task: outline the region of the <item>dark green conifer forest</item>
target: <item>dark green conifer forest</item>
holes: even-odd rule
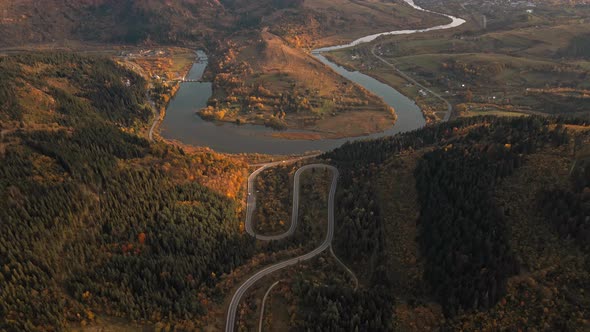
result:
[[[242,264],[253,252],[253,241],[239,233],[238,209],[237,202],[212,190],[196,181],[179,182],[149,160],[163,158],[182,160],[187,158],[180,150],[151,143],[126,129],[147,122],[151,115],[145,105],[146,83],[142,78],[107,59],[60,53],[0,57],[0,86],[3,139],[0,159],[0,330],[13,331],[66,330],[69,323],[92,319],[95,311],[136,320],[158,321],[194,319],[206,313],[200,300],[210,296],[219,276]],[[27,106],[23,98],[30,98],[35,93],[42,94],[51,105],[43,112]]]

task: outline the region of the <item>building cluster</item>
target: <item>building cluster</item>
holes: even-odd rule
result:
[[[166,50],[156,49],[140,49],[142,50],[134,51],[121,51],[118,56],[130,58],[147,57],[162,57],[167,56],[169,55],[167,51]]]

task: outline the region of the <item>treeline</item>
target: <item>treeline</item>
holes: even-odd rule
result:
[[[476,80],[488,81],[492,78],[508,69],[512,69],[510,64],[497,62],[489,63],[466,63],[456,59],[450,59],[450,60],[441,64],[442,70],[450,72],[456,80],[465,81],[472,83]]]
[[[580,57],[582,58],[590,56],[590,34],[586,33],[574,37],[571,39],[568,46],[564,48],[557,51],[557,56],[576,57]]]
[[[326,331],[382,331],[391,330],[391,300],[384,289],[377,287],[355,291],[350,288],[332,285],[319,285],[298,278],[293,288],[299,299],[300,314],[302,321],[298,322],[297,330],[322,332]]]
[[[571,173],[571,187],[557,189],[547,190],[540,194],[539,201],[539,207],[546,219],[557,231],[561,237],[572,239],[586,252],[590,252],[590,195],[589,191],[590,181],[590,163],[586,160],[576,162]]]
[[[145,156],[149,150],[149,143],[145,140],[125,133],[113,127],[96,122],[93,126],[84,126],[77,129],[71,134],[65,131],[48,132],[48,131],[21,132],[17,134],[29,148],[42,155],[47,156],[55,160],[60,167],[72,177],[85,183],[101,183],[107,180],[116,166],[118,159],[124,159],[139,158]]]
[[[284,113],[296,113],[303,112],[311,110],[311,106],[309,101],[306,97],[302,96],[296,91],[292,93],[285,93],[281,94],[279,99],[278,106],[279,110]]]
[[[240,265],[254,253],[254,240],[240,233],[236,201],[202,186],[201,175],[190,181],[172,175],[171,165],[191,165],[191,157],[179,149],[153,145],[118,126],[142,121],[141,103],[145,94],[142,80],[106,59],[64,54],[46,54],[3,58],[12,68],[0,67],[0,77],[17,76],[13,86],[35,86],[55,101],[55,118],[41,116],[43,110],[22,107],[23,118],[18,129],[8,128],[0,155],[0,288],[0,330],[17,331],[69,330],[72,322],[92,322],[96,312],[126,318],[156,322],[189,319],[196,322],[205,312],[205,303],[220,296],[215,288],[218,278]],[[19,121],[9,109],[1,108],[0,117],[12,123]],[[203,161],[211,164],[208,172],[217,172],[215,161]],[[37,69],[25,76],[23,66]],[[23,107],[22,95],[15,93],[17,103]],[[60,85],[51,85],[56,77],[62,77]]]
[[[341,176],[339,180],[339,189],[337,193],[337,204],[336,217],[337,222],[334,248],[340,257],[349,262],[362,262],[362,266],[366,269],[361,273],[375,286],[380,285],[387,285],[389,282],[382,269],[383,265],[383,235],[382,220],[375,192],[375,184],[371,180],[374,170],[368,169],[344,169],[340,168]]]
[[[555,124],[584,124],[586,120],[573,118],[553,117],[548,118],[540,117],[530,117],[514,119],[490,116],[463,118],[449,122],[440,123],[434,126],[428,126],[421,129],[392,136],[371,140],[359,140],[352,142],[348,142],[330,152],[324,154],[323,158],[329,159],[339,166],[352,169],[361,168],[371,165],[378,165],[394,155],[423,148],[432,145],[442,146],[452,142],[464,142],[467,137],[470,142],[475,142],[479,139],[483,139],[497,128],[507,126],[534,127],[541,131],[549,132],[549,126]],[[465,131],[469,128],[480,128],[476,131],[469,130],[469,137],[465,136]],[[502,138],[497,136],[496,140]]]
[[[161,44],[189,44],[203,41],[211,36],[225,33],[234,25],[236,19],[231,11],[227,11],[220,2],[206,2],[195,0],[172,2],[139,2],[131,0],[113,1],[97,0],[90,4],[81,4],[77,7],[72,5],[66,8],[75,10],[77,15],[71,20],[75,25],[71,32],[75,37],[88,41],[131,44],[138,44],[155,42]]]
[[[55,171],[55,176],[65,176],[65,183],[38,183],[35,179],[34,163],[38,157],[35,152],[20,153],[10,148],[2,164],[3,191],[0,216],[2,220],[0,241],[2,298],[0,328],[30,331],[30,326],[46,325],[63,329],[67,320],[89,319],[88,310],[100,310],[112,315],[149,320],[195,319],[205,312],[199,298],[207,298],[218,277],[242,264],[254,251],[254,241],[240,234],[237,228],[239,223],[236,202],[220,196],[197,184],[175,185],[160,171],[135,170],[117,171],[115,164],[95,162],[112,159],[108,151],[101,156],[89,145],[88,158],[79,160],[81,165],[92,165],[98,169],[73,167],[71,176],[62,168]],[[73,312],[66,305],[66,300],[55,301],[51,298],[64,299],[68,294],[76,300]],[[57,160],[68,160],[70,156],[59,155],[61,150],[55,150]]]
[[[572,239],[584,250],[590,250],[590,200],[588,194],[556,189],[556,190],[547,191],[542,194],[539,201],[539,207],[543,212],[548,222],[552,224],[561,237]]]
[[[0,57],[0,107],[2,119],[5,120],[12,119],[21,121],[22,117],[22,110],[19,105],[17,95],[15,92],[15,80],[22,74],[20,68],[14,57]]]
[[[419,243],[423,256],[426,260],[425,279],[447,314],[451,315],[461,310],[488,308],[503,295],[507,278],[518,271],[518,265],[508,243],[508,231],[502,216],[491,199],[496,180],[508,175],[523,162],[523,156],[547,145],[560,145],[569,143],[569,136],[561,123],[578,121],[553,118],[532,117],[513,119],[486,117],[462,119],[387,138],[349,143],[324,155],[337,165],[343,174],[339,185],[341,193],[337,203],[343,207],[336,217],[340,220],[335,247],[345,258],[357,262],[377,262],[381,233],[379,207],[375,200],[371,183],[381,164],[392,156],[427,147],[434,148],[420,160],[415,174],[421,212],[419,219]],[[379,271],[379,264],[369,264],[372,282],[387,286],[387,271]]]
[[[507,278],[519,272],[519,266],[510,246],[508,230],[503,215],[496,206],[492,197],[494,186],[498,180],[511,174],[523,161],[523,155],[534,152],[546,145],[560,145],[569,143],[569,136],[562,126],[552,131],[538,119],[531,118],[498,123],[490,126],[479,126],[470,130],[463,139],[426,154],[419,162],[415,172],[418,200],[421,208],[418,241],[422,254],[426,261],[424,276],[430,287],[448,315],[455,315],[459,310],[486,309],[493,305],[505,294]]]
[[[303,6],[304,0],[273,0],[272,3],[275,7],[280,9],[287,8],[299,8]]]
[[[447,314],[455,314],[458,309],[485,309],[496,302],[505,292],[507,278],[518,272],[518,265],[509,245],[508,232],[502,215],[495,206],[492,200],[492,188],[496,180],[511,173],[518,161],[510,151],[500,150],[488,154],[488,151],[479,152],[479,148],[471,149],[462,147],[445,150],[438,150],[428,154],[420,161],[416,170],[417,189],[422,212],[419,219],[420,231],[418,240],[423,257],[427,260],[424,274],[438,300],[442,303]]]
[[[100,229],[95,245],[99,247],[105,246],[110,258],[95,265],[93,269],[85,269],[74,274],[68,282],[68,289],[79,301],[86,302],[111,314],[122,315],[135,319],[147,319],[152,321],[180,319],[194,319],[206,312],[200,299],[207,298],[218,277],[244,263],[244,259],[254,253],[254,241],[240,234],[236,226],[239,222],[236,202],[226,199],[195,183],[176,185],[167,181],[163,172],[141,170],[121,173],[109,181],[110,191],[104,195],[103,209],[96,221]]]
[[[375,193],[369,170],[361,170],[364,174],[355,173],[350,169],[339,169],[341,173],[336,200],[337,204],[334,243],[335,254],[349,266],[356,266],[354,273],[369,283],[357,290],[347,286],[338,285],[326,286],[303,281],[294,288],[299,300],[298,329],[308,331],[381,331],[391,329],[393,298],[387,273],[384,269],[383,230],[379,207],[376,202]]]
[[[160,41],[167,41],[173,29],[171,22],[168,16],[173,14],[166,10],[158,12],[155,8],[142,8],[130,0],[124,0],[115,5],[111,3],[106,3],[86,8],[88,21],[95,24],[81,25],[78,34],[85,39],[90,40],[107,40],[113,42],[122,42],[132,44],[137,44],[151,38]],[[111,35],[107,36],[102,29],[97,29],[97,24],[110,21],[116,22],[118,27],[117,31],[111,31]]]

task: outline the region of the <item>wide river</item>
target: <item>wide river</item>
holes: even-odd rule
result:
[[[395,125],[385,131],[364,136],[338,139],[306,140],[283,139],[271,136],[274,130],[267,127],[256,125],[240,125],[228,123],[219,123],[202,120],[195,112],[205,106],[212,93],[212,84],[208,82],[188,82],[182,83],[180,88],[168,106],[164,120],[161,126],[161,134],[164,138],[177,140],[187,144],[199,146],[207,146],[219,152],[236,153],[297,154],[309,151],[327,151],[340,146],[347,141],[376,138],[418,129],[425,125],[425,121],[420,109],[414,102],[391,87],[371,77],[356,71],[350,71],[331,62],[320,53],[349,47],[372,41],[383,35],[391,35],[408,34],[452,28],[464,24],[465,20],[444,14],[440,14],[449,18],[451,23],[426,29],[391,31],[364,37],[345,45],[339,45],[315,50],[311,53],[319,60],[347,79],[365,88],[381,98],[396,111],[397,119]],[[203,51],[197,51],[198,60],[191,69],[187,77],[190,80],[200,80],[207,65],[207,57]],[[415,5],[413,0],[403,0],[410,5],[418,10],[430,12]],[[300,130],[288,130],[294,132],[303,132]]]

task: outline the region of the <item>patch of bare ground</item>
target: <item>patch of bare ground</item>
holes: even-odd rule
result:
[[[395,293],[394,296],[397,301],[394,308],[394,323],[396,328],[403,331],[432,331],[439,325],[442,318],[442,314],[440,306],[426,297],[425,283],[423,279],[423,263],[420,259],[419,249],[416,239],[418,233],[417,218],[419,214],[419,208],[413,173],[417,162],[423,152],[417,152],[395,157],[383,165],[378,181],[378,189],[377,194],[382,212],[384,227],[384,248],[388,273]]]
[[[358,110],[336,115],[337,116],[329,117],[317,121],[311,129],[317,130],[322,132],[333,133],[333,135],[327,135],[331,138],[336,138],[367,135],[373,133],[383,131],[392,127],[395,122],[395,116],[390,113],[381,111],[363,110]]]
[[[279,283],[271,292],[267,300],[265,313],[264,314],[263,330],[270,331],[287,331],[291,323],[291,312],[293,308],[291,304],[294,300],[290,285],[285,283]]]
[[[317,133],[307,132],[283,132],[277,131],[279,132],[273,132],[270,136],[283,139],[304,140],[319,140],[323,138],[322,134]]]

